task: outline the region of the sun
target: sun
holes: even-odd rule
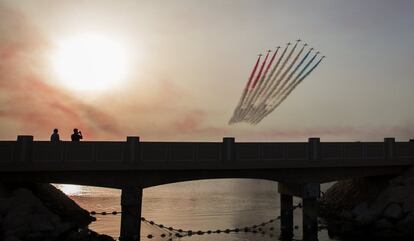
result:
[[[122,85],[126,79],[128,70],[128,62],[127,53],[122,44],[106,36],[94,34],[83,34],[75,36],[58,41],[55,53],[52,56],[52,67],[60,84],[70,90],[79,91],[86,91],[90,92],[97,91],[105,91]]]

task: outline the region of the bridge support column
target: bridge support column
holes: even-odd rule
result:
[[[317,199],[320,195],[320,183],[278,183],[278,190],[281,196],[281,240],[290,240],[288,235],[292,235],[290,241],[293,236],[293,229],[291,228],[293,225],[293,206],[292,197],[294,196],[301,197],[303,201],[303,208],[302,212],[303,218],[303,241],[318,241],[318,229],[317,220],[318,212]]]
[[[281,232],[280,239],[283,240],[291,240],[293,237],[293,196],[284,194],[280,194],[280,207],[281,227]]]
[[[140,239],[141,218],[142,198],[142,192],[143,192],[142,188],[132,187],[133,186],[122,187],[121,201],[121,205],[122,213],[121,219],[120,240],[123,241],[139,241]]]
[[[318,227],[317,218],[318,214],[317,199],[315,198],[303,198],[303,230],[303,241],[317,241],[318,239]]]

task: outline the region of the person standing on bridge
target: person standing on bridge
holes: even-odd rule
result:
[[[74,132],[71,136],[71,140],[75,142],[79,142],[81,138],[82,140],[83,138],[81,131],[77,131],[79,130],[76,128],[73,130]]]
[[[56,142],[60,141],[60,138],[58,133],[58,129],[56,127],[53,131],[52,135],[51,135],[50,139],[52,142]]]

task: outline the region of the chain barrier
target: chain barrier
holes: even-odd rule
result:
[[[273,235],[274,227],[270,227],[268,231],[264,229],[265,226],[278,220],[280,220],[280,216],[261,223],[259,224],[243,227],[212,230],[200,230],[196,231],[192,230],[185,230],[157,223],[151,220],[146,219],[145,217],[141,217],[141,222],[157,229],[163,233],[158,236],[163,239],[168,237],[168,241],[172,241],[174,237],[175,238],[190,237],[196,235],[222,234],[238,233],[240,232],[257,234],[268,235],[271,237],[275,236]],[[105,212],[106,211],[101,212],[91,211],[90,214],[94,216],[101,215],[101,216],[110,215],[116,215],[123,213],[119,211]],[[302,208],[302,203],[298,203],[297,205],[294,205],[292,209]],[[146,237],[149,239],[155,238],[157,236],[149,233]],[[297,225],[293,227],[297,229],[299,228]]]

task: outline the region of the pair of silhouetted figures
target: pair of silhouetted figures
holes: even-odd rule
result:
[[[81,140],[79,139],[83,139],[82,133],[76,127],[73,131],[73,134],[71,136],[71,140],[75,142],[77,142]],[[60,137],[58,131],[58,129],[54,129],[52,134],[50,138],[51,141],[54,142],[60,141]]]

